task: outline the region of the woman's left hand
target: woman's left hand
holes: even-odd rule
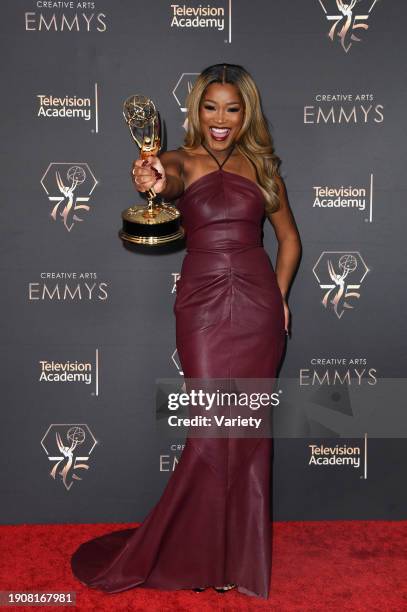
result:
[[[287,335],[291,335],[290,326],[291,320],[291,316],[288,304],[286,298],[282,297],[284,310],[284,327]]]

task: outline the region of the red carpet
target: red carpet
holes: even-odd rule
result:
[[[274,522],[272,586],[271,595],[268,601],[251,598],[233,591],[220,595],[211,590],[200,593],[185,591],[166,592],[139,588],[116,594],[106,594],[86,588],[73,578],[70,571],[69,556],[81,542],[112,530],[136,526],[136,524],[58,525],[1,526],[0,574],[0,590],[50,590],[77,591],[77,610],[113,611],[133,611],[188,612],[192,610],[207,612],[215,610],[230,611],[268,610],[281,612],[348,611],[407,611],[407,521],[394,522],[374,521],[325,521],[321,522]],[[69,609],[64,607],[46,606],[46,611]],[[26,606],[22,609],[38,610],[43,607]]]

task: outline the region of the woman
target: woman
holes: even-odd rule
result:
[[[270,379],[276,376],[290,325],[287,293],[300,257],[301,242],[288,202],[284,184],[278,172],[279,159],[275,154],[255,83],[243,67],[227,64],[210,66],[199,75],[188,97],[188,124],[184,147],[144,161],[133,162],[132,175],[137,189],[142,192],[152,187],[167,200],[177,200],[186,232],[187,252],[183,262],[174,306],[177,348],[185,378],[225,379],[248,378]],[[82,544],[72,557],[72,571],[84,584],[108,592],[116,592],[139,586],[150,588],[203,590],[210,586],[222,593],[234,587],[248,595],[267,598],[269,593],[271,550],[269,494],[271,440],[267,438],[188,438],[182,454],[160,500],[139,528],[117,531]],[[278,253],[275,272],[261,242],[261,225],[266,215],[271,220],[278,242]]]

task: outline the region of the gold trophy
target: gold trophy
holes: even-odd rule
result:
[[[184,237],[184,231],[180,223],[181,217],[180,213],[175,207],[162,202],[157,205],[154,201],[157,195],[152,187],[146,193],[148,205],[138,204],[126,209],[122,213],[122,228],[119,233],[120,238],[126,242],[153,246],[171,242]],[[140,157],[144,160],[153,155],[157,155],[161,147],[160,130],[161,126],[158,112],[152,100],[142,95],[133,95],[125,100],[123,107],[123,116],[129,128],[132,137],[140,149]],[[161,176],[156,170],[157,178]]]

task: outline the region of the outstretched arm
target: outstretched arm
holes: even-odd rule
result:
[[[146,164],[140,159],[133,162],[132,174],[134,183],[137,189],[141,192],[147,191],[151,187],[164,198],[171,201],[180,197],[184,190],[184,182],[182,176],[183,167],[181,153],[178,151],[169,151],[162,153],[159,157],[153,156],[149,157]],[[161,173],[161,178],[158,178],[157,172]]]

